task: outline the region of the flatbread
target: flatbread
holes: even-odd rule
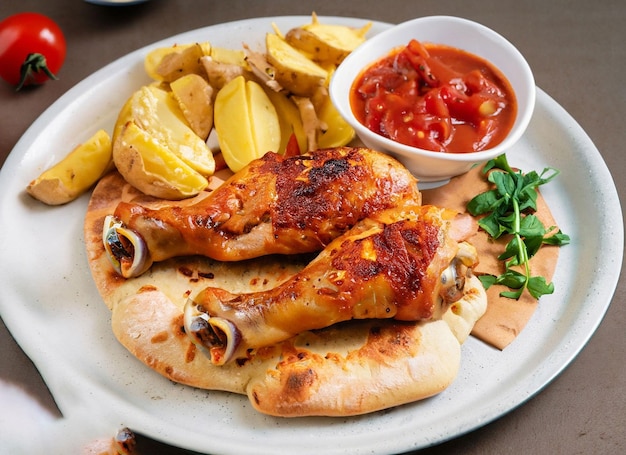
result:
[[[222,263],[202,257],[180,257],[155,264],[144,274],[136,278],[124,279],[115,273],[105,254],[102,242],[102,222],[121,200],[141,199],[143,203],[157,205],[163,202],[148,198],[135,190],[115,172],[103,178],[94,190],[85,219],[85,240],[89,263],[95,283],[111,313],[112,330],[118,340],[137,358],[156,372],[176,382],[199,388],[228,391],[247,395],[254,408],[265,414],[289,417],[318,415],[343,416],[363,414],[420,400],[443,391],[455,380],[460,366],[461,346],[475,322],[486,310],[486,294],[475,276],[466,281],[466,297],[455,303],[442,320],[417,323],[373,320],[351,321],[320,330],[305,332],[291,339],[254,352],[250,359],[215,367],[184,332],[183,307],[189,296],[210,285],[238,292],[260,290],[275,286],[308,263],[310,256],[286,257],[268,257],[234,263]]]
[[[507,289],[500,286],[492,286],[487,290],[488,308],[485,314],[473,327],[472,335],[499,349],[504,349],[519,335],[537,308],[538,301],[526,292],[517,300],[500,297],[499,293]],[[491,189],[490,184],[482,173],[482,166],[477,166],[467,173],[454,178],[445,186],[430,190],[422,191],[423,203],[437,205],[456,210],[461,213],[465,213],[468,202],[476,195]],[[504,272],[504,263],[496,258],[504,251],[509,239],[505,237],[495,240],[491,239],[485,231],[480,230],[468,241],[478,249],[480,263],[474,268],[475,274],[491,274],[497,276]],[[543,246],[530,261],[531,268],[534,275],[545,277],[548,282],[552,280],[560,249],[555,246]],[[539,191],[537,202],[537,210],[535,214],[546,227],[557,225],[549,208]]]

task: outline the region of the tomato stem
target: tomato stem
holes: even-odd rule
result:
[[[20,70],[20,81],[16,89],[17,92],[24,86],[33,73],[43,72],[51,79],[58,80],[57,76],[51,72],[47,65],[46,57],[39,53],[30,53],[22,64]]]

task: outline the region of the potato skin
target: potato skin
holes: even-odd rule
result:
[[[49,179],[44,178],[30,183],[27,188],[27,192],[36,199],[48,205],[62,205],[75,199],[78,195],[72,188],[68,188],[59,178]]]
[[[291,29],[285,37],[286,41],[295,48],[300,50],[309,55],[311,59],[319,63],[323,66],[331,65],[336,66],[342,62],[348,54],[365,41],[365,36],[372,24],[369,23],[360,29],[355,29],[350,27],[330,24],[323,24],[319,22],[316,15],[314,13],[311,23]]]
[[[210,43],[192,43],[162,48],[153,49],[144,59],[144,67],[148,75],[153,79],[157,81],[171,82],[184,75],[189,74],[202,74],[202,65],[199,59],[205,55],[210,55],[211,49]]]
[[[295,48],[307,53],[310,55],[312,60],[326,64],[335,65],[339,65],[345,58],[349,54],[350,50],[340,49],[332,46],[320,39],[317,35],[302,27],[298,27],[290,30],[285,37],[286,41]]]
[[[319,88],[324,86],[328,77],[328,72],[294,48],[283,39],[269,32],[266,36],[266,44],[267,60],[276,70],[275,77],[277,82],[283,87],[296,96],[309,97],[315,95]]]

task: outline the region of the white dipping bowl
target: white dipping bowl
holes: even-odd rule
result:
[[[387,152],[397,158],[422,182],[444,182],[452,177],[465,173],[477,163],[482,163],[507,152],[523,135],[530,121],[535,106],[536,90],[533,74],[525,58],[509,41],[491,29],[470,20],[447,16],[432,16],[414,19],[392,27],[370,38],[353,51],[340,65],[335,72],[330,83],[330,96],[335,106],[344,119],[353,127],[361,141],[369,148]],[[402,144],[371,131],[357,120],[351,108],[350,95],[353,84],[362,71],[376,61],[386,56],[397,47],[407,45],[412,38],[422,42],[451,46],[479,56],[491,63],[508,79],[517,100],[517,114],[513,125],[507,136],[498,144],[491,148],[476,152],[456,153],[436,152]]]

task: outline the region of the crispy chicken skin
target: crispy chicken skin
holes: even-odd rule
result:
[[[362,219],[374,213],[407,203],[422,204],[416,180],[398,161],[384,154],[364,148],[345,148],[322,150],[289,158],[270,152],[234,175],[206,197],[192,204],[172,203],[158,209],[150,209],[136,203],[121,202],[115,210],[114,218],[125,230],[134,232],[144,244],[135,246],[134,251],[125,251],[120,240],[112,249],[118,261],[130,260],[123,255],[137,254],[144,247],[148,264],[175,256],[200,255],[223,261],[237,261],[272,254],[293,254],[319,251]]]
[[[359,223],[329,244],[308,266],[282,284],[270,290],[245,294],[233,294],[225,290],[209,287],[188,301],[185,311],[186,331],[197,344],[207,349],[213,363],[220,365],[233,359],[245,357],[248,350],[261,348],[286,339],[304,331],[323,328],[349,319],[392,318],[407,321],[439,319],[452,302],[461,298],[468,270],[478,261],[476,251],[470,245],[456,241],[458,230],[450,227],[457,221],[457,212],[432,206],[407,206],[377,213]]]

